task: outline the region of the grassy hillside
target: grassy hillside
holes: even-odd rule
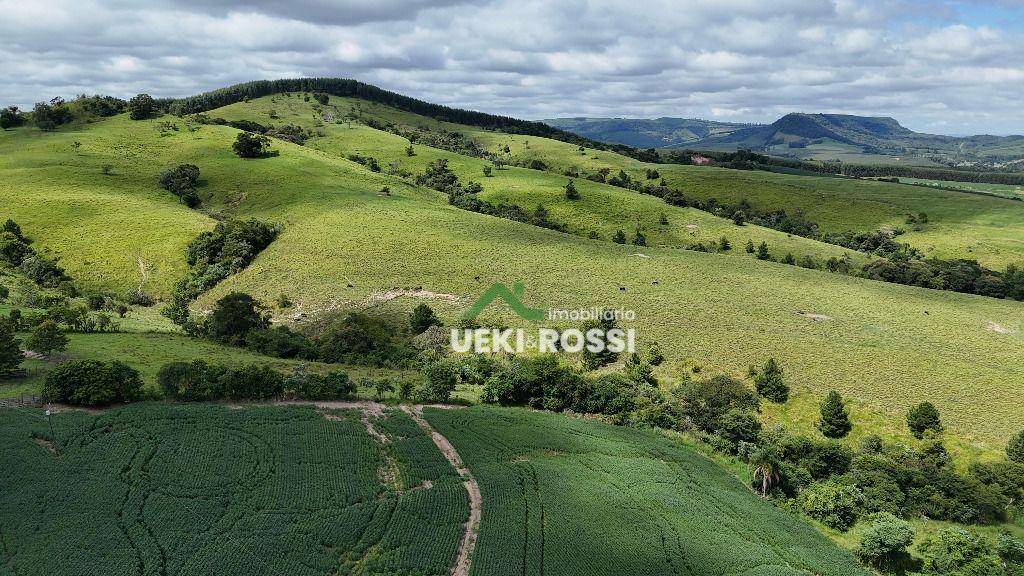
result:
[[[876,181],[677,165],[649,164],[611,152],[588,149],[581,153],[577,145],[545,138],[499,133],[422,117],[370,102],[332,97],[331,102],[343,111],[354,110],[359,116],[409,126],[461,131],[494,153],[509,146],[513,160],[543,160],[552,171],[560,174],[573,167],[590,174],[602,168],[625,171],[633,178],[643,181],[648,168],[656,168],[670,186],[680,188],[685,194],[705,200],[711,198],[734,203],[746,198],[755,208],[767,210],[803,210],[809,219],[819,223],[824,231],[835,232],[850,230],[869,231],[884,227],[902,227],[909,231],[899,239],[937,257],[975,259],[987,266],[1000,269],[1009,264],[1024,262],[1024,202],[946,190],[921,189]],[[906,214],[928,213],[931,222],[921,231],[913,231],[905,224]],[[277,110],[288,99],[278,98]],[[256,100],[245,105],[263,106]]]
[[[12,213],[40,246],[52,247],[72,273],[89,284],[131,287],[139,282],[138,264],[117,255],[147,251],[148,288],[163,295],[184,270],[183,245],[214,221],[200,212],[187,210],[155,183],[160,170],[184,161],[201,167],[203,210],[219,216],[256,217],[284,224],[283,233],[243,272],[222,283],[196,303],[200,311],[231,290],[242,290],[268,302],[285,292],[296,304],[296,312],[316,316],[332,310],[389,307],[401,313],[426,300],[450,323],[493,282],[525,282],[528,305],[569,308],[605,305],[636,310],[640,348],[659,341],[669,358],[661,374],[678,380],[700,365],[704,373],[743,373],[774,355],[784,365],[796,399],[772,417],[793,419],[801,430],[811,426],[816,405],[831,388],[852,399],[859,435],[870,429],[905,438],[902,413],[911,404],[929,398],[940,407],[949,430],[959,438],[950,448],[971,453],[994,453],[1021,426],[1014,402],[1024,387],[1022,319],[1019,303],[904,287],[756,261],[745,255],[700,254],[671,247],[671,230],[664,234],[666,246],[639,250],[463,211],[447,205],[444,196],[392,176],[374,173],[340,155],[362,149],[394,150],[393,136],[363,127],[332,124],[306,147],[275,141],[279,156],[257,160],[239,160],[229,149],[237,130],[204,124],[191,131],[178,119],[133,122],[122,116],[52,134],[23,129],[5,133],[1,195],[18,200]],[[834,210],[847,182],[672,166],[665,177],[691,179],[723,198],[739,177],[765,180],[766,195],[788,190],[799,196],[819,185],[839,186],[828,200]],[[559,217],[601,223],[598,211],[647,200],[632,192],[581,187],[583,196],[607,194],[607,202],[588,202]],[[555,195],[565,178],[510,169],[484,182],[485,192],[534,199],[533,183],[516,192],[514,175],[534,176]],[[491,147],[508,140],[518,154],[552,150],[548,157],[570,162],[561,143],[481,132]],[[994,214],[1009,201],[949,192],[953,207],[966,198]],[[574,155],[597,166],[617,162],[638,173],[641,165],[614,155]],[[867,198],[911,187],[855,183]],[[258,101],[213,112],[211,116],[239,113],[261,114]],[[492,309],[482,320],[513,325],[519,321],[502,309]],[[409,169],[439,153],[417,145],[416,156],[402,162]],[[452,297],[419,300],[401,295],[417,288]],[[467,177],[479,167],[475,159],[452,158]],[[689,211],[669,211],[670,227],[686,225]],[[62,196],[67,181],[92,191]],[[165,120],[174,121],[179,128],[162,134],[157,127]],[[864,215],[862,200],[854,198],[846,205]],[[113,163],[113,178],[101,174],[104,163]],[[879,201],[879,218],[893,208]],[[744,226],[747,234],[775,234]],[[390,197],[377,193],[385,185],[393,191]],[[940,227],[947,212],[935,209]],[[920,196],[942,193],[913,188]],[[31,198],[46,196],[45,209]],[[490,180],[508,182],[504,192]]]
[[[0,480],[6,489],[0,504],[0,534],[4,535],[0,574],[117,574],[134,573],[197,574],[448,574],[469,510],[464,486],[427,435],[400,411],[361,415],[355,410],[318,411],[308,407],[230,409],[223,406],[144,404],[101,413],[65,412],[53,416],[53,436],[39,410],[0,409]],[[470,574],[687,574],[864,575],[851,557],[805,523],[761,499],[706,458],[655,434],[522,410],[475,408],[462,410],[427,410],[426,417],[458,449],[483,494],[481,525]]]
[[[267,124],[292,124],[323,132],[324,136],[313,139],[306,145],[339,157],[355,154],[374,157],[386,171],[391,167],[414,174],[421,174],[429,163],[444,158],[462,181],[476,181],[484,187],[480,198],[496,203],[505,202],[519,205],[530,210],[543,203],[553,220],[566,226],[571,233],[583,236],[596,231],[606,242],[620,228],[631,238],[639,225],[649,245],[685,248],[697,242],[714,243],[725,235],[735,248],[727,254],[753,259],[741,249],[747,241],[767,242],[780,259],[788,251],[799,257],[807,253],[819,260],[846,254],[856,263],[864,261],[865,256],[856,252],[755,226],[736,227],[731,221],[695,209],[673,207],[654,197],[633,193],[608,185],[577,178],[573,181],[582,198],[572,202],[565,198],[564,188],[569,178],[549,172],[513,167],[492,171],[492,177],[484,177],[483,168],[492,164],[487,160],[421,145],[413,145],[414,156],[407,156],[408,139],[354,122],[317,124],[321,116],[305,100],[278,95],[227,106],[210,113],[229,120],[249,120]],[[369,117],[390,118],[364,102],[352,99],[334,98],[329,109],[336,119],[352,112]],[[403,117],[410,122],[427,121],[421,117]],[[661,215],[666,215],[668,225],[659,223]]]
[[[164,294],[185,271],[184,249],[189,239],[214,225],[212,220],[173,201],[155,183],[165,161],[202,154],[203,139],[163,138],[154,123],[133,126],[129,136],[126,115],[96,124],[77,125],[52,133],[32,129],[0,130],[0,199],[4,218],[15,218],[40,246],[51,248],[71,275],[89,285],[122,291],[138,287],[156,295]]]
[[[554,574],[708,574],[864,574],[855,561],[813,529],[759,498],[712,462],[655,434],[526,410],[483,408],[425,411],[429,422],[452,442],[480,484],[483,500],[481,529],[472,575]]]
[[[996,269],[1024,261],[1024,203],[1006,199],[952,191],[917,188],[881,182],[814,176],[802,176],[755,171],[743,171],[709,167],[646,164],[614,153],[590,150],[581,155],[576,146],[551,140],[483,132],[479,137],[493,151],[507,144],[516,158],[542,158],[558,171],[576,166],[590,173],[604,167],[626,170],[633,178],[642,178],[646,168],[656,168],[669,184],[695,197],[734,203],[746,198],[755,208],[771,210],[784,209],[791,212],[799,207],[809,219],[820,224],[825,231],[874,230],[885,226],[906,228],[908,232],[899,239],[939,258],[969,258]],[[913,231],[905,223],[906,214],[928,213],[931,222],[921,231]]]

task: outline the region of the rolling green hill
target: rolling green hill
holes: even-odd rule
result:
[[[86,286],[128,289],[142,282],[145,289],[162,297],[185,270],[184,245],[220,217],[256,217],[284,224],[283,232],[245,271],[223,282],[196,302],[200,312],[231,290],[245,291],[268,303],[284,292],[296,303],[295,312],[312,319],[334,310],[393,308],[403,312],[426,300],[450,323],[493,282],[525,282],[528,305],[567,308],[605,306],[635,309],[641,349],[657,340],[670,360],[659,370],[673,380],[692,373],[693,367],[740,376],[772,355],[782,361],[795,394],[790,404],[766,414],[809,430],[818,403],[831,388],[853,400],[856,438],[871,430],[905,439],[902,414],[909,405],[930,398],[943,411],[954,452],[992,455],[1019,426],[1014,402],[1021,392],[1022,315],[1019,303],[893,285],[758,261],[737,249],[749,238],[766,240],[774,248],[823,256],[839,249],[749,226],[739,228],[707,214],[672,207],[632,192],[577,180],[584,199],[577,206],[559,197],[566,178],[543,171],[510,168],[484,179],[480,160],[417,145],[411,158],[395,135],[338,117],[317,127],[312,105],[295,95],[234,104],[208,115],[271,122],[268,111],[305,119],[321,133],[302,146],[275,140],[276,157],[253,160],[238,159],[229,148],[238,131],[227,126],[190,124],[172,117],[137,122],[121,116],[44,133],[27,128],[4,132],[0,139],[0,198],[39,246],[51,249]],[[1009,200],[877,183],[661,165],[666,180],[698,196],[741,197],[764,203],[818,200],[807,209],[828,225],[895,223],[906,209],[925,206],[938,223],[907,238],[933,241],[935,253],[949,254],[976,245],[993,246],[989,259],[1006,259],[1014,244],[1020,248],[1018,205]],[[483,198],[506,198],[529,207],[540,201],[574,232],[597,231],[602,239],[592,240],[449,207],[443,194],[415,185],[412,178],[373,172],[344,156],[356,152],[379,155],[382,166],[397,158],[400,169],[418,173],[428,160],[446,156],[463,179],[480,178]],[[648,165],[608,152],[578,152],[576,144],[456,126],[491,151],[508,143],[515,158],[542,157],[552,167],[576,165],[585,170],[621,166],[639,176]],[[161,170],[187,161],[201,167],[200,210],[189,210],[156,184]],[[438,121],[369,102],[331,98],[341,112],[356,106],[363,117],[401,119],[424,126],[440,126]],[[689,223],[709,240],[726,233],[737,248],[726,254],[706,254],[678,249],[691,238]],[[654,247],[619,246],[606,240],[610,231],[635,223],[638,216]],[[520,320],[497,308],[482,321],[514,325]],[[663,211],[670,223],[663,233],[654,219]]]

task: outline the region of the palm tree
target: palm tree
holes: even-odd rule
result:
[[[780,460],[778,449],[773,445],[767,445],[756,450],[751,456],[748,464],[753,468],[752,477],[754,481],[761,479],[761,484],[762,496],[766,496],[768,491],[781,479],[780,470]]]

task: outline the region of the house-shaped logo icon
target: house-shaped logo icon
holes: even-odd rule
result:
[[[524,286],[521,282],[514,284],[511,290],[502,283],[495,283],[463,314],[466,319],[474,319],[494,300],[500,298],[522,319],[532,321],[539,321],[544,319],[545,313],[544,309],[529,308],[522,303],[522,296],[524,292]]]

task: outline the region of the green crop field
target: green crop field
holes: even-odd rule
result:
[[[1,574],[247,574],[448,574],[469,512],[466,493],[457,475],[424,431],[400,410],[366,418],[388,442],[371,437],[357,410],[322,412],[309,407],[265,407],[238,409],[209,405],[142,404],[101,413],[61,412],[53,417],[53,436],[39,410],[0,409],[0,479],[5,489],[0,505]],[[429,422],[452,441],[481,487],[483,512],[470,574],[797,574],[864,574],[853,559],[804,522],[762,500],[709,460],[657,434],[517,409],[473,408],[461,410],[426,410]]]
[[[372,172],[341,155],[356,152],[380,154],[382,164],[404,150],[403,139],[356,124],[330,124],[305,147],[275,140],[275,158],[239,160],[229,149],[237,129],[203,124],[190,130],[183,121],[166,116],[178,129],[160,131],[160,120],[132,121],[124,115],[45,133],[26,127],[0,135],[0,198],[39,246],[53,251],[72,275],[88,287],[143,288],[162,297],[186,269],[183,248],[197,232],[214,226],[213,216],[255,217],[284,224],[283,233],[245,271],[226,280],[197,301],[196,311],[208,310],[216,299],[235,289],[269,302],[284,292],[295,302],[294,312],[314,318],[330,311],[387,308],[403,313],[422,300],[452,322],[493,282],[525,282],[528,305],[567,308],[605,306],[634,309],[640,348],[659,341],[668,358],[659,375],[679,380],[696,364],[706,372],[740,375],[774,355],[784,366],[801,414],[781,415],[807,431],[813,424],[813,407],[833,388],[852,400],[861,428],[907,439],[901,416],[909,405],[929,398],[943,411],[954,453],[994,454],[1019,427],[1014,403],[1022,391],[1024,369],[1016,360],[1024,350],[1024,320],[1019,303],[887,284],[754,260],[739,247],[749,238],[766,238],[778,258],[785,241],[797,253],[829,254],[836,248],[750,226],[738,227],[704,213],[674,208],[633,192],[579,182],[585,200],[575,207],[557,199],[566,177],[512,168],[482,181],[485,197],[548,202],[553,214],[571,225],[607,233],[640,217],[645,226],[663,210],[671,223],[665,233],[651,233],[653,246],[640,249],[548,230],[448,207],[444,195],[395,176]],[[735,199],[761,189],[764,200],[816,196],[836,219],[857,218],[856,227],[899,220],[898,202],[948,202],[949,209],[927,208],[939,224],[915,235],[956,236],[940,229],[956,212],[962,220],[982,213],[1012,228],[982,227],[1011,234],[1020,205],[1008,200],[878,183],[677,166],[658,167],[691,194]],[[490,148],[507,141],[517,154],[541,154],[553,165],[574,163],[586,169],[618,164],[640,175],[641,163],[608,153],[588,151],[584,156],[569,145],[549,140],[465,130]],[[189,210],[156,184],[160,171],[186,161],[201,168],[200,211]],[[734,245],[733,254],[702,254],[678,249],[691,221],[711,239],[726,233]],[[475,178],[481,161],[416,145],[416,156],[400,161],[412,173],[434,158],[447,157],[464,178]],[[264,120],[269,98],[212,111],[210,115]],[[92,348],[133,360],[149,353],[106,344],[101,334]],[[361,102],[362,113],[408,119],[410,115]],[[520,320],[496,308],[482,320],[514,326]],[[313,115],[295,99],[295,110],[277,103],[277,114]],[[417,289],[433,292],[417,298],[402,295]],[[160,360],[142,367],[152,375]],[[978,232],[962,223],[964,237]]]
[[[437,465],[444,460],[422,431],[401,412],[388,416],[387,428],[402,432],[398,445],[382,444],[369,435],[356,410],[322,414],[308,407],[231,409],[215,406],[138,405],[100,414],[65,412],[53,417],[54,437],[39,410],[0,409],[0,479],[4,488],[0,506],[1,573],[6,575],[245,574],[447,574],[468,512],[466,493],[453,470]],[[383,475],[389,461],[397,463],[398,477]]]
[[[562,574],[681,574],[704,575],[747,574],[864,574],[852,557],[833,546],[824,536],[758,498],[711,461],[656,434],[524,410],[477,407],[463,410],[425,410],[427,420],[452,442],[480,484],[483,501],[481,528],[471,574],[477,575]]]

